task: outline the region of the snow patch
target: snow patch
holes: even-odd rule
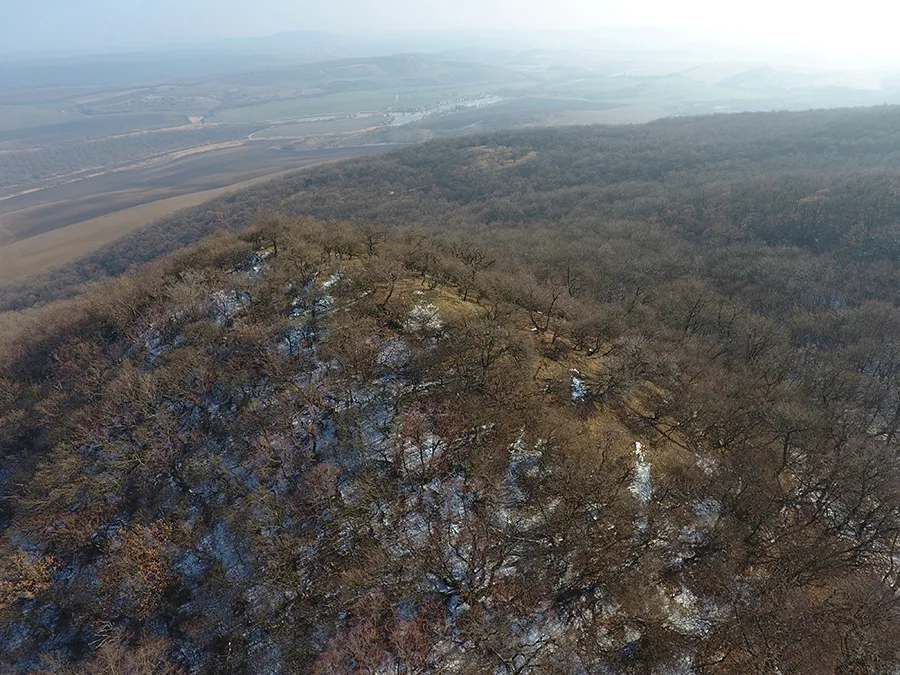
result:
[[[651,496],[651,486],[650,465],[647,461],[643,452],[643,448],[641,442],[636,442],[634,453],[636,458],[635,467],[635,476],[631,488],[632,492],[640,503],[644,505],[650,504]]]
[[[222,326],[239,312],[250,304],[251,299],[248,293],[241,291],[233,291],[229,292],[221,291],[216,291],[210,297],[212,308],[213,317],[217,324]]]
[[[573,375],[571,379],[571,384],[572,398],[573,402],[579,402],[585,400],[589,392],[588,388],[583,380],[577,376]]]
[[[446,451],[446,445],[440,437],[428,433],[420,445],[409,441],[401,450],[403,466],[415,475],[424,475],[429,466],[441,456]]]
[[[528,447],[525,442],[524,428],[518,438],[508,449],[510,460],[506,471],[507,489],[511,500],[516,503],[527,502],[528,496],[519,484],[520,477],[534,478],[539,471],[542,453],[538,447]]]
[[[707,636],[714,625],[724,618],[725,612],[718,607],[712,598],[698,598],[695,594],[682,585],[679,592],[673,595],[668,602],[668,616],[664,623],[674,631],[687,636]]]
[[[415,305],[410,312],[406,325],[407,330],[415,331],[432,330],[440,330],[444,325],[439,315],[438,308],[432,303],[420,304]]]
[[[390,339],[385,341],[376,359],[377,364],[383,367],[396,371],[406,366],[409,362],[412,356],[412,351],[401,339]]]
[[[714,475],[716,473],[717,467],[715,460],[707,457],[702,457],[698,455],[696,459],[697,465],[705,475],[710,476]]]
[[[692,508],[695,515],[703,525],[712,526],[719,517],[721,512],[722,505],[718,500],[712,497],[705,497],[707,498],[697,500],[693,503]]]
[[[273,251],[261,251],[250,256],[244,264],[249,276],[254,277],[260,274],[266,260],[273,255]]]

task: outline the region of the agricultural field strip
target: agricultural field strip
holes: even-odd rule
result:
[[[140,158],[135,161],[122,166],[89,168],[69,174],[54,177],[52,184],[25,190],[0,197],[0,202],[62,185],[81,181],[112,173],[150,167],[176,160],[189,155],[220,150],[231,147],[243,145],[246,141],[233,141],[216,144],[194,147]],[[87,171],[92,173],[81,175]],[[12,184],[11,188],[18,187]]]
[[[332,153],[315,153],[291,167],[271,170],[251,178],[239,180],[220,187],[208,188],[161,198],[115,210],[30,236],[18,239],[2,223],[3,214],[0,214],[0,283],[13,281],[50,267],[74,260],[126,234],[177,211],[204,203],[217,197],[292,173],[373,152],[369,149],[354,151],[349,149]],[[19,210],[22,212],[45,208],[53,204],[41,204]],[[117,192],[129,192],[126,185],[120,189],[108,191],[110,198],[115,198]],[[385,151],[392,146],[388,146],[374,151]],[[57,203],[64,204],[72,201],[67,199]],[[14,211],[4,215],[10,216],[19,212]],[[86,196],[103,196],[99,194]]]
[[[198,205],[222,195],[289,173],[296,169],[290,169],[219,188],[162,199],[81,221],[31,237],[0,245],[0,283],[19,279],[44,268],[73,260],[158,218],[164,217],[181,209]],[[0,243],[4,232],[8,232],[0,223]]]

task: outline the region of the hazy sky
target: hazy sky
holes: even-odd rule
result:
[[[83,49],[136,48],[173,42],[198,41],[227,37],[256,36],[292,30],[321,30],[352,33],[397,30],[505,29],[520,30],[549,29],[587,29],[598,26],[633,25],[697,30],[729,43],[824,51],[839,55],[900,56],[900,43],[895,36],[900,7],[889,0],[757,0],[734,3],[727,0],[207,0],[0,0],[0,52],[79,48]]]

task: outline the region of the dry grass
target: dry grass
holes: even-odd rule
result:
[[[431,289],[421,283],[421,278],[413,277],[402,281],[398,286],[398,291],[412,302],[423,306],[434,305],[441,320],[454,323],[473,318],[484,310],[480,305],[469,301],[463,301],[453,287],[444,285]]]

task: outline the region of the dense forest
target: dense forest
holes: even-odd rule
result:
[[[0,566],[0,668],[11,672],[478,673],[893,673],[900,664],[900,288],[898,284],[900,109],[684,118],[625,128],[545,129],[434,143],[296,174],[164,220],[78,264],[3,290],[5,309],[35,308],[0,340]]]

